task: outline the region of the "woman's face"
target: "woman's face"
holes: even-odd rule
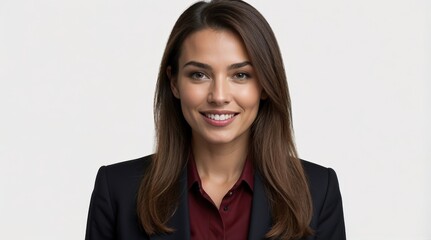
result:
[[[229,143],[240,144],[247,144],[250,128],[258,113],[262,90],[242,41],[236,34],[226,30],[216,30],[208,28],[192,34],[184,41],[178,63],[178,75],[171,78],[171,85],[174,95],[180,100],[183,114],[191,128],[194,143],[223,144]]]

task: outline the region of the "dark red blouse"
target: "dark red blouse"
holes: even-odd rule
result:
[[[254,179],[252,163],[248,158],[246,161],[241,176],[235,184],[227,193],[223,198],[219,210],[215,205],[207,193],[203,190],[200,177],[199,177],[194,159],[191,157],[188,166],[188,198],[190,221],[191,240],[221,240],[247,240],[248,234],[252,203]]]

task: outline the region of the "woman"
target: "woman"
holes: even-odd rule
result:
[[[289,94],[282,59],[274,34],[265,19],[256,9],[242,1],[215,0],[210,2],[198,2],[187,9],[177,21],[168,40],[159,72],[155,98],[155,120],[157,136],[157,146],[155,155],[100,168],[91,201],[87,226],[86,239],[263,239],[345,239],[342,203],[335,171],[299,159],[294,145]]]

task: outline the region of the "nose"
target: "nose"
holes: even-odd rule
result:
[[[227,104],[231,101],[231,93],[229,83],[226,77],[221,76],[214,79],[211,84],[208,96],[208,102],[211,104],[217,105],[219,106]]]

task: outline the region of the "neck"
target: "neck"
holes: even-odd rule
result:
[[[248,152],[248,142],[243,142],[224,144],[208,144],[205,142],[198,139],[193,139],[193,153],[199,175],[202,178],[216,178],[224,182],[231,181],[239,178],[243,169]]]

